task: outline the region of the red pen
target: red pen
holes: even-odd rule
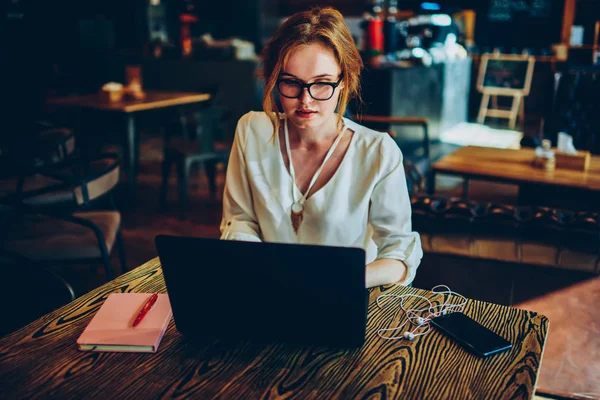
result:
[[[147,313],[152,307],[156,302],[159,295],[155,293],[149,298],[147,302],[146,302],[134,321],[132,326],[135,327],[139,324]]]

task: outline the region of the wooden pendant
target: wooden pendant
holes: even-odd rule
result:
[[[294,202],[291,208],[291,215],[290,215],[293,228],[295,233],[298,234],[298,232],[300,225],[303,220],[303,216],[304,208],[303,204],[302,204],[298,202]]]

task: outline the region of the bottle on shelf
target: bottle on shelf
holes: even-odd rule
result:
[[[384,22],[383,28],[384,44],[384,54],[388,56],[392,55],[396,52],[398,45],[397,18],[397,8],[398,0],[389,0],[387,12],[387,16]]]
[[[367,10],[363,16],[363,20],[362,24],[365,38],[364,56],[368,63],[376,68],[380,64],[384,49],[383,23],[382,16],[382,8],[383,0],[372,0],[369,4]]]

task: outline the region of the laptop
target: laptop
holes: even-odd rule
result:
[[[172,307],[176,327],[183,335],[203,338],[246,339],[264,342],[285,342],[307,345],[325,345],[337,347],[360,347],[365,339],[369,295],[365,287],[365,251],[360,248],[336,247],[293,244],[248,242],[176,236],[158,235],[155,241]]]

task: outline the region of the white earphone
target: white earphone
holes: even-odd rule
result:
[[[446,285],[437,285],[431,289],[431,292],[436,295],[440,294],[447,295],[443,303],[434,305],[429,298],[424,297],[420,295],[408,294],[404,295],[386,294],[377,297],[376,302],[380,309],[385,309],[386,307],[381,305],[380,300],[387,298],[396,299],[400,299],[400,308],[406,317],[406,321],[394,328],[381,328],[377,330],[378,336],[385,340],[405,339],[412,341],[415,337],[424,335],[430,331],[430,319],[453,312],[462,312],[467,301],[465,297],[458,293],[454,292]],[[405,309],[404,304],[405,299],[415,299],[424,300],[429,307]],[[386,336],[382,333],[387,332],[400,330],[406,326],[415,326],[412,330],[408,329],[399,336]],[[451,296],[458,296],[461,300],[457,303],[449,303]],[[421,328],[425,328],[422,332],[418,332]],[[440,291],[439,288],[446,288]],[[419,315],[424,313],[428,313],[425,315]]]

